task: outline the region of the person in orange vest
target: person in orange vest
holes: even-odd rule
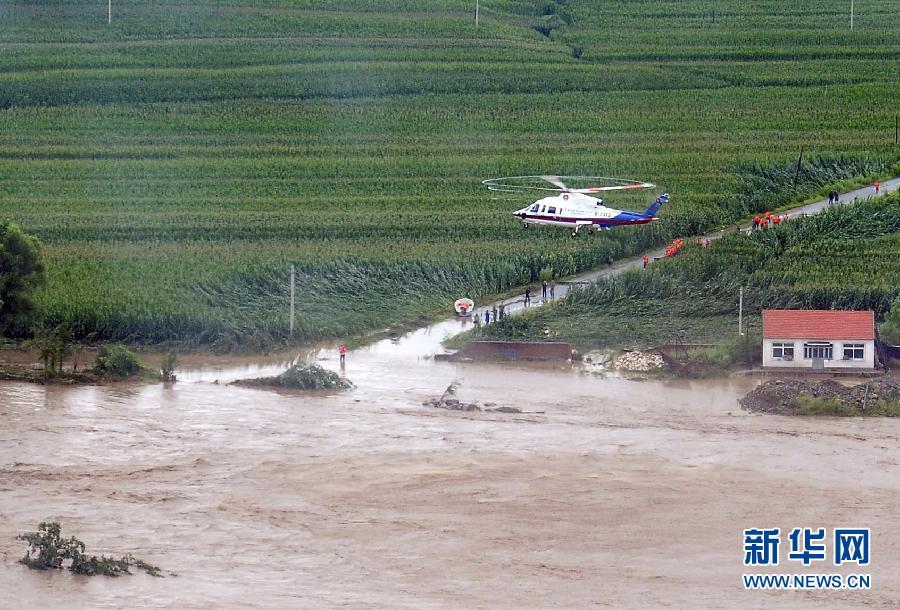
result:
[[[345,364],[345,360],[347,351],[345,345],[341,344],[339,347],[340,364],[342,365]]]
[[[776,215],[772,217],[772,222],[775,224],[777,224],[781,222],[781,217],[777,215]]]
[[[772,213],[768,211],[766,211],[764,217],[767,223],[770,221],[771,221]]]
[[[643,262],[643,268],[645,268],[648,266],[649,262],[649,257],[646,255],[644,255],[642,260]]]
[[[761,219],[759,215],[758,215],[754,217],[753,222],[752,229],[755,230],[759,228],[761,223]]]
[[[875,186],[874,184],[876,196],[879,193],[880,189],[880,182],[878,181],[876,181]]]

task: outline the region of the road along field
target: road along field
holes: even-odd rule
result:
[[[719,344],[735,339],[739,300],[742,301],[747,340],[756,343],[763,308],[836,309],[872,310],[880,323],[900,294],[900,196],[896,192],[900,179],[893,179],[877,194],[872,186],[842,194],[844,204],[826,206],[826,201],[790,210],[789,219],[765,229],[724,230],[702,237],[708,248],[691,240],[676,256],[666,257],[659,251],[650,253],[647,269],[640,258],[627,261],[604,273],[587,274],[565,301],[527,315],[482,328],[478,334],[482,338],[572,342],[581,351],[625,346],[642,348],[674,341]]]
[[[894,134],[899,46],[898,2],[858,2],[854,31],[847,31],[845,2],[818,3],[815,10],[770,3],[751,7],[736,1],[682,5],[640,2],[598,7],[593,3],[482,2],[479,28],[474,27],[470,1],[414,3],[235,1],[226,4],[176,0],[164,3],[118,2],[110,25],[102,3],[42,3],[13,0],[0,6],[0,212],[44,240],[50,281],[39,297],[50,325],[66,321],[79,339],[260,348],[288,342],[287,268],[298,266],[299,300],[296,340],[349,335],[434,315],[454,298],[498,293],[535,278],[544,267],[565,275],[784,201],[742,179],[766,168],[788,168],[801,152],[810,160],[801,199],[846,179],[884,174],[897,159]],[[672,194],[672,204],[655,225],[572,241],[564,230],[524,232],[509,214],[524,203],[521,199],[496,199],[479,184],[486,177],[540,173],[613,176],[651,180]],[[612,206],[645,209],[648,198],[608,198]]]

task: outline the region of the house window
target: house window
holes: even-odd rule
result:
[[[776,359],[789,360],[793,360],[794,354],[794,343],[774,342],[772,348],[772,357]]]
[[[845,343],[843,346],[843,358],[846,360],[863,360],[865,353],[865,344],[851,344]]]
[[[804,344],[804,359],[822,359],[829,360],[833,359],[833,345],[829,343],[811,342]]]

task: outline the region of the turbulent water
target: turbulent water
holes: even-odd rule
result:
[[[704,603],[708,605],[844,605],[862,600],[884,607],[900,595],[895,536],[900,522],[894,509],[900,497],[897,439],[900,423],[890,420],[796,419],[746,415],[736,403],[755,381],[640,381],[585,375],[573,367],[437,363],[415,356],[428,333],[407,342],[386,342],[349,354],[346,371],[358,389],[342,394],[311,396],[229,387],[223,382],[280,368],[287,362],[261,365],[225,360],[183,372],[175,385],[81,387],[0,384],[0,589],[12,593],[1,605],[16,607],[68,603],[75,607],[208,606],[567,607]],[[743,527],[871,526],[876,547],[873,592],[779,595],[741,591]],[[25,547],[13,536],[34,529],[41,520],[56,520],[96,552],[132,553],[177,574],[159,580],[143,574],[116,579],[33,572],[15,563]],[[521,408],[522,414],[450,412],[421,406],[456,379],[461,399]],[[323,351],[324,365],[337,368],[336,355]]]

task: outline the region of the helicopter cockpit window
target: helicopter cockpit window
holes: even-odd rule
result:
[[[540,204],[534,204],[530,210],[532,212],[538,212],[540,206],[538,205]]]

